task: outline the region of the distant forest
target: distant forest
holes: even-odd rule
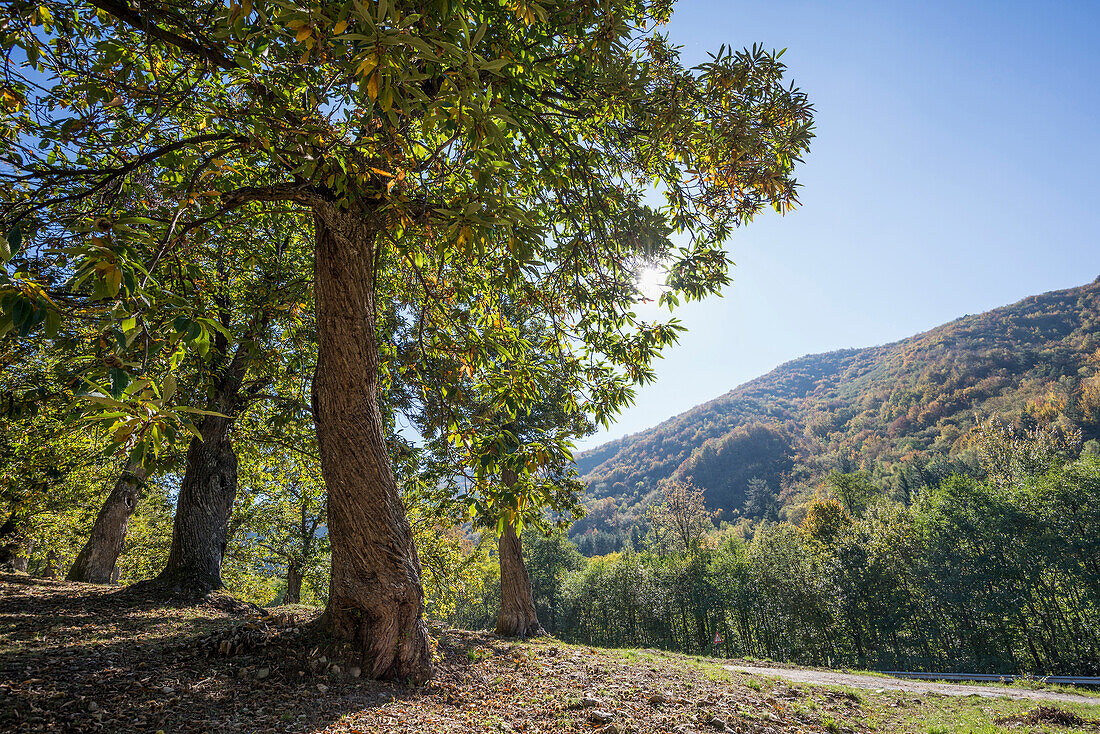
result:
[[[633,543],[645,525],[644,513],[664,479],[689,480],[704,490],[707,504],[725,521],[776,519],[799,524],[828,473],[866,471],[875,483],[896,496],[954,473],[979,474],[973,440],[975,425],[986,416],[996,416],[1026,430],[1038,424],[1079,431],[1087,453],[1092,453],[1100,434],[1100,279],[1088,285],[1027,298],[1007,307],[965,317],[890,345],[805,356],[655,427],[578,455],[578,470],[589,486],[589,515],[574,524],[570,534],[587,555],[607,553]]]
[[[586,558],[564,533],[543,539],[537,532],[523,535],[539,620],[561,639],[590,645],[673,649],[684,653],[773,659],[816,665],[935,671],[1086,675],[1100,674],[1100,456],[1083,454],[1079,433],[1043,425],[1027,431],[992,417],[979,424],[973,436],[980,478],[956,473],[911,486],[906,494],[892,496],[865,471],[830,473],[798,525],[770,520],[715,523],[698,486],[674,480],[664,482],[646,513],[644,534],[636,525],[624,550]],[[451,622],[466,627],[489,626],[499,605],[500,582],[490,558],[478,559],[476,550],[470,564],[482,569],[482,583],[465,586],[466,598],[452,607]]]

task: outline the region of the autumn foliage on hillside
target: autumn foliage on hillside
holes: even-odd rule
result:
[[[1015,304],[978,315],[970,315],[894,344],[805,356],[653,428],[579,455],[578,466],[590,485],[590,502],[598,513],[612,516],[606,527],[628,527],[664,478],[691,480],[706,490],[708,506],[721,509],[729,520],[739,514],[759,519],[767,513],[767,502],[749,501],[752,481],[797,520],[823,478],[833,471],[869,470],[879,482],[903,488],[908,483],[926,481],[921,472],[951,473],[941,465],[976,464],[972,431],[980,419],[991,414],[1026,427],[1038,423],[1079,429],[1085,442],[1100,438],[1100,280],[1084,286],[1030,297]],[[596,517],[575,527],[579,534],[601,526]]]

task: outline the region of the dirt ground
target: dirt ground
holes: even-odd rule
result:
[[[547,638],[521,644],[491,635],[432,627],[436,672],[431,682],[419,688],[358,678],[355,658],[312,637],[307,617],[314,612],[302,609],[265,614],[221,596],[198,606],[165,606],[137,600],[110,588],[0,574],[0,732],[360,732],[483,732],[645,734],[728,731],[765,733],[911,731],[894,712],[919,712],[912,701],[896,695],[878,700],[841,690],[803,688],[724,670],[721,664],[651,651],[612,651],[569,645]],[[987,720],[1006,714],[1022,722],[1029,712],[1022,707],[977,712]],[[1097,729],[1082,718],[1085,732]]]

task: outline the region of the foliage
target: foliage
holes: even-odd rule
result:
[[[578,455],[578,470],[590,486],[590,504],[610,497],[627,517],[649,502],[649,496],[665,478],[690,479],[705,490],[708,504],[732,519],[743,511],[749,480],[760,477],[778,494],[782,516],[796,522],[830,472],[869,471],[884,491],[904,501],[912,486],[936,483],[954,472],[979,474],[975,438],[980,424],[991,414],[1025,433],[1048,423],[1067,437],[1079,429],[1084,442],[1100,439],[1100,415],[1096,387],[1100,372],[1100,280],[1085,286],[1031,297],[1011,306],[963,318],[911,338],[883,346],[808,356],[795,360],[720,397],[650,429]]]
[[[651,647],[732,657],[768,658],[807,664],[892,669],[989,671],[1092,675],[1100,670],[1100,458],[1084,455],[1073,460],[1060,459],[1008,486],[956,474],[913,489],[909,503],[879,490],[853,514],[835,497],[816,495],[799,527],[784,522],[711,528],[704,542],[587,557],[534,544],[524,552],[533,579],[552,577],[554,606],[539,618],[556,636],[583,644],[619,647]],[[1022,460],[1034,454],[1034,447],[1017,444]],[[694,503],[697,523],[706,519],[705,509]],[[856,485],[869,481],[857,473]]]
[[[647,509],[647,517],[653,533],[656,546],[663,552],[672,549],[693,553],[699,550],[700,543],[707,533],[713,526],[706,512],[702,489],[687,482],[670,480],[663,483],[659,492],[659,501]]]

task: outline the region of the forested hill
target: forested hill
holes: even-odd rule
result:
[[[1027,298],[1015,304],[978,315],[970,315],[894,344],[807,356],[788,363],[709,402],[654,427],[578,455],[579,472],[589,482],[592,513],[575,528],[579,532],[608,523],[626,527],[662,478],[690,479],[706,489],[708,505],[727,514],[757,515],[794,505],[809,495],[825,473],[837,468],[847,471],[864,468],[883,475],[941,460],[969,460],[969,433],[977,417],[993,414],[1016,420],[1052,420],[1080,428],[1086,441],[1100,437],[1100,278],[1088,285]],[[754,495],[746,509],[746,494]]]

